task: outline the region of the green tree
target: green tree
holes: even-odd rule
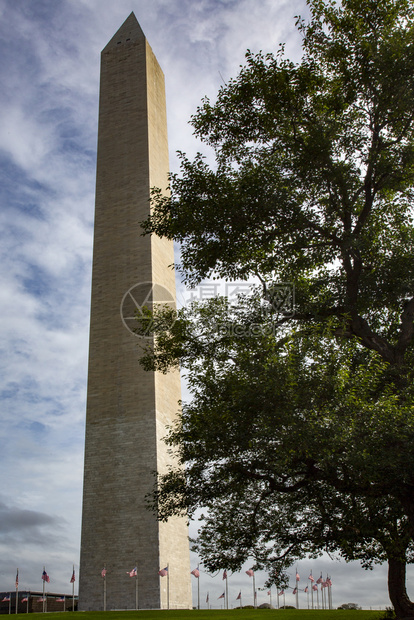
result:
[[[200,154],[192,162],[181,153],[181,175],[171,175],[171,195],[153,190],[153,213],[144,230],[180,241],[184,279],[192,285],[209,276],[231,279],[259,278],[263,287],[263,302],[271,300],[275,282],[294,283],[296,310],[293,317],[282,308],[264,317],[258,310],[241,308],[226,323],[262,326],[265,337],[237,338],[226,332],[212,337],[210,323],[225,324],[227,309],[218,303],[196,310],[192,320],[183,314],[170,331],[159,332],[155,355],[145,358],[143,363],[164,370],[178,361],[188,368],[194,400],[183,412],[182,425],[174,430],[170,439],[187,469],[185,475],[175,470],[161,480],[157,497],[161,519],[180,510],[206,505],[208,529],[202,530],[197,545],[208,567],[237,565],[246,554],[254,554],[258,565],[283,568],[285,559],[326,548],[367,564],[388,560],[390,597],[399,618],[414,616],[414,609],[405,592],[405,563],[411,559],[414,526],[412,425],[413,403],[414,232],[412,206],[414,169],[414,28],[412,2],[405,0],[343,0],[341,6],[329,0],[309,0],[311,22],[296,21],[303,36],[303,58],[296,64],[285,58],[282,47],[276,55],[248,53],[246,67],[218,93],[217,102],[204,101],[192,120],[196,135],[215,151],[215,163],[211,167]]]
[[[238,570],[249,557],[269,572],[270,580],[280,583],[285,570],[295,560],[325,551],[360,560],[367,569],[377,562],[389,562],[389,596],[401,619],[414,613],[405,590],[405,563],[413,561],[413,522],[414,422],[412,387],[404,389],[402,405],[401,389],[388,364],[353,340],[339,346],[330,329],[295,333],[275,332],[273,317],[267,307],[245,299],[237,308],[230,308],[224,299],[217,299],[179,311],[177,319],[169,330],[160,327],[155,353],[150,346],[142,362],[148,367],[163,371],[179,362],[186,369],[193,398],[184,408],[176,427],[171,431],[167,441],[177,453],[178,467],[159,479],[154,504],[160,519],[205,508],[195,548],[210,571],[222,568]]]
[[[276,56],[247,53],[247,64],[236,78],[220,89],[215,105],[206,99],[192,120],[196,135],[215,150],[216,162],[212,169],[200,154],[191,162],[182,154],[182,175],[171,175],[171,197],[155,189],[153,215],[144,225],[146,231],[178,240],[181,244],[182,272],[191,285],[212,274],[231,279],[256,276],[267,282],[294,282],[296,291],[296,323],[315,323],[337,316],[344,336],[357,336],[365,346],[378,352],[386,361],[401,367],[408,347],[412,345],[414,306],[413,216],[412,207],[414,168],[414,35],[412,2],[405,0],[344,0],[341,7],[330,1],[309,0],[313,20],[307,25],[297,21],[303,36],[303,58],[297,65],[284,58],[283,47]]]

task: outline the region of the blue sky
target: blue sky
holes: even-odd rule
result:
[[[192,155],[200,149],[187,122],[205,94],[213,99],[222,81],[235,76],[247,49],[273,52],[282,41],[290,58],[300,58],[300,39],[294,27],[294,15],[307,15],[305,0],[107,0],[1,0],[0,5],[0,266],[0,464],[2,472],[0,495],[0,591],[12,589],[17,566],[20,571],[21,589],[40,589],[44,564],[51,578],[50,591],[71,591],[72,563],[78,572],[87,367],[100,51],[133,10],[164,71],[166,80],[171,170],[177,170],[177,149]],[[388,605],[385,566],[366,574],[358,565],[323,558],[298,564],[303,584],[310,570],[332,574],[334,605],[353,600],[366,607]],[[236,596],[241,588],[244,604],[251,600],[251,580],[244,573],[229,577],[229,605],[237,605]],[[223,585],[221,574],[214,578],[201,574],[202,602],[209,590],[211,604],[219,606]],[[267,593],[261,593],[258,602],[268,601]],[[257,587],[262,587],[264,579],[258,574]],[[300,606],[307,605],[304,594]],[[293,595],[285,601],[294,604]]]

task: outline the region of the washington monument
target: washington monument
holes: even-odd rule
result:
[[[140,223],[149,216],[150,187],[167,188],[169,171],[164,76],[135,16],[131,14],[102,51],[99,114],[95,216],[86,429],[82,531],[79,594],[79,608],[83,610],[191,608],[191,592],[188,536],[186,518],[176,518],[161,524],[147,508],[145,496],[153,489],[155,471],[165,472],[171,458],[163,441],[167,426],[174,422],[180,397],[179,372],[164,374],[143,371],[139,364],[138,338],[132,331],[133,315],[144,304],[175,301],[172,242],[152,236],[142,237]],[[168,575],[160,576],[159,571],[168,567]],[[137,577],[128,575],[137,566]]]

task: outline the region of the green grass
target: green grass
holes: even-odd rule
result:
[[[30,614],[30,620],[63,620],[62,613],[65,620],[234,620],[267,620],[309,620],[378,620],[384,617],[384,611],[308,610],[273,610],[235,609],[233,610],[184,610],[142,611],[78,612],[64,612],[41,614]],[[12,614],[16,620],[28,620],[27,614]]]

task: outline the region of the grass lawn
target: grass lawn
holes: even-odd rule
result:
[[[234,620],[286,620],[378,620],[384,617],[384,611],[326,610],[273,610],[235,609],[233,610],[182,610],[142,611],[78,612],[69,612],[47,613],[44,620],[63,620],[62,613],[65,620]],[[27,614],[12,614],[16,620],[27,620]],[[44,614],[30,614],[30,620],[41,620]]]

